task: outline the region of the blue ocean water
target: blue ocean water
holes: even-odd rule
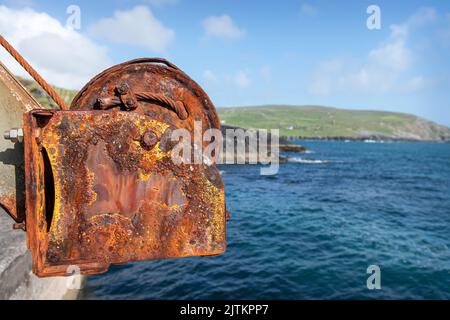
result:
[[[298,141],[316,153],[308,155],[291,154],[293,163],[281,164],[279,174],[272,176],[259,176],[259,166],[230,165],[221,167],[227,195],[227,205],[232,217],[228,224],[228,250],[223,256],[140,262],[112,267],[107,274],[88,277],[81,297],[87,299],[350,299],[450,299],[450,144],[403,143],[321,142]],[[376,264],[381,268],[381,290],[367,290],[367,266]],[[324,163],[303,160],[299,157],[327,160],[332,162]]]

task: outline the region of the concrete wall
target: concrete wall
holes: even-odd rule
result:
[[[67,284],[70,279],[63,277],[57,277],[41,279],[35,276],[31,271],[31,255],[26,246],[26,233],[21,230],[12,230],[13,221],[4,210],[0,208],[0,299],[76,299],[79,292],[78,290],[69,290]]]

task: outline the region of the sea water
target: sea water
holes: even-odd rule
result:
[[[314,142],[297,141],[315,152],[311,154],[286,154],[292,162],[280,165],[279,174],[261,177],[259,165],[229,165],[220,167],[226,190],[227,207],[231,215],[227,228],[228,249],[222,256],[149,261],[111,267],[107,274],[88,277],[82,292],[82,298],[129,299],[418,299],[450,299],[450,144],[413,143]],[[369,290],[367,284],[367,268],[373,264],[380,268],[380,289]]]

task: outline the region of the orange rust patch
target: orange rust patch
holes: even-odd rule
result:
[[[19,222],[19,217],[16,208],[16,198],[15,194],[8,194],[10,195],[6,195],[0,196],[0,204],[7,212],[16,222]]]
[[[165,65],[149,63],[157,60],[148,59],[133,61],[108,69],[88,83],[75,98],[69,111],[31,111],[24,116],[28,242],[33,255],[33,271],[39,276],[67,275],[67,267],[76,264],[84,275],[106,271],[111,264],[152,259],[213,255],[224,253],[226,246],[226,216],[224,186],[215,165],[175,165],[170,158],[173,144],[169,139],[171,130],[182,128],[192,132],[196,119],[203,122],[203,131],[220,126],[214,106],[200,87],[179,69],[169,63],[162,61]]]

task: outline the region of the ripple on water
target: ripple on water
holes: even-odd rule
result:
[[[281,166],[277,176],[259,176],[259,166],[225,166],[221,168],[227,195],[227,207],[232,216],[228,224],[228,250],[223,256],[179,259],[144,262],[112,267],[107,274],[88,277],[82,298],[165,299],[267,299],[418,298],[450,299],[450,199],[450,144],[376,144],[325,142],[305,142],[307,148],[315,150],[314,159],[332,159],[332,163],[322,164],[287,163]],[[380,265],[382,274],[382,290],[370,291],[366,288],[366,268],[372,264]]]

